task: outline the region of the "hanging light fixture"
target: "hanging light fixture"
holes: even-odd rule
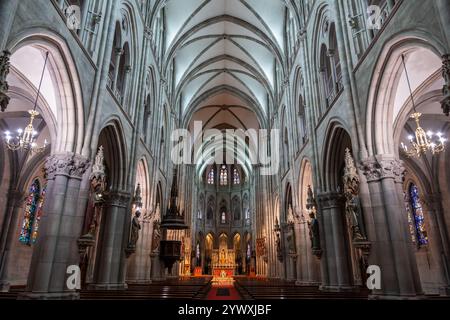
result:
[[[40,146],[37,144],[36,139],[38,135],[37,131],[35,131],[33,124],[35,118],[40,114],[36,111],[38,99],[39,99],[41,87],[48,58],[49,53],[46,52],[45,60],[36,98],[35,100],[33,109],[28,111],[30,115],[30,120],[28,125],[24,129],[20,129],[16,130],[17,134],[14,138],[9,130],[4,132],[5,136],[4,138],[7,148],[13,151],[22,150],[28,151],[29,150],[33,153],[38,153],[43,152],[46,148],[48,144],[45,138],[44,145]]]
[[[423,113],[417,112],[412,90],[410,81],[405,61],[405,57],[402,53],[402,61],[409,89],[414,112],[411,114],[410,118],[414,119],[416,123],[415,135],[409,135],[408,138],[411,146],[410,150],[402,141],[401,147],[406,156],[411,157],[420,157],[430,151],[432,155],[437,154],[445,150],[445,144],[447,140],[441,132],[434,133],[430,130],[426,131],[421,127],[420,122],[420,118]]]

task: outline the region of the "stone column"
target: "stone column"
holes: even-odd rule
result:
[[[445,226],[445,222],[442,217],[443,213],[441,204],[442,200],[441,194],[428,194],[423,197],[426,208],[429,216],[428,229],[433,236],[429,244],[433,256],[435,261],[436,267],[439,273],[436,277],[438,280],[440,285],[439,290],[442,295],[450,295],[450,278],[448,273],[449,269],[448,256],[448,245],[447,234]]]
[[[115,66],[114,73],[111,86],[114,92],[117,86],[118,74],[119,76],[120,59],[124,52],[125,51],[121,48],[115,48],[115,52],[114,50],[115,56]]]
[[[328,50],[327,55],[328,58],[330,63],[332,75],[332,77],[334,81],[333,86],[335,92],[335,96],[337,95],[339,91],[338,80],[337,74],[335,57],[337,48],[333,48]]]
[[[297,276],[296,285],[317,285],[320,272],[319,268],[319,262],[318,257],[314,256],[312,252],[312,246],[311,241],[309,238],[309,230],[308,223],[303,213],[298,220],[295,225],[296,230],[297,246],[298,250],[297,269]]]
[[[78,293],[74,290],[68,289],[66,285],[67,268],[72,265],[79,265],[79,255],[77,241],[83,228],[84,212],[78,210],[80,184],[83,176],[89,166],[89,160],[82,156],[71,153],[54,154],[48,158],[45,166],[48,178],[46,197],[40,224],[40,235],[33,252],[27,288],[22,297],[32,299],[78,298]]]
[[[344,215],[342,211],[343,206],[342,201],[342,196],[338,193],[331,192],[327,193],[323,193],[318,196],[319,206],[323,217],[321,230],[324,230],[321,234],[325,240],[324,253],[322,268],[328,268],[328,279],[323,279],[322,286],[322,290],[333,291],[339,291],[352,289],[352,281],[350,275],[351,270],[348,262],[349,256],[348,248],[346,248],[346,239],[343,219]]]
[[[126,66],[125,67],[125,73],[123,86],[122,99],[121,103],[122,103],[123,108],[130,111],[129,108],[130,108],[129,101],[128,97],[129,97],[128,91],[130,79],[132,68],[132,67],[128,65]]]
[[[362,161],[362,169],[368,183],[373,211],[373,220],[374,226],[369,226],[375,230],[375,238],[370,240],[372,244],[372,256],[371,263],[378,265],[381,269],[381,289],[372,291],[373,295],[384,296],[398,296],[413,297],[421,292],[420,284],[416,281],[419,277],[416,264],[413,260],[413,252],[408,238],[409,234],[406,210],[403,201],[403,194],[401,187],[404,170],[401,160],[382,155]]]
[[[118,192],[112,192],[108,197],[105,207],[104,213],[100,227],[99,243],[97,250],[97,256],[93,283],[90,287],[93,289],[108,290],[126,289],[125,276],[126,262],[125,249],[127,245],[130,223],[129,214],[130,203],[131,197],[130,193]]]
[[[152,227],[151,220],[147,218],[143,218],[141,222],[142,229],[139,236],[138,242],[136,246],[136,252],[129,258],[127,270],[127,282],[146,284],[151,283],[150,276],[151,264],[151,257],[152,231]]]

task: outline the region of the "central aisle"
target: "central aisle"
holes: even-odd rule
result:
[[[241,300],[241,297],[238,292],[235,288],[234,284],[232,283],[227,282],[222,284],[218,283],[213,283],[210,290],[207,295],[206,298],[208,300]]]

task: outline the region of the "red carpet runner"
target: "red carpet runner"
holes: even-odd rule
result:
[[[211,288],[207,295],[206,299],[209,300],[241,300],[241,298],[237,290],[235,289],[233,284],[218,284],[214,283]]]

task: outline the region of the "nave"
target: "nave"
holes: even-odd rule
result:
[[[20,299],[200,299],[231,297],[246,299],[274,298],[413,299],[450,298],[450,154],[447,142],[450,132],[450,1],[394,0],[45,0],[1,0],[0,5],[0,235],[0,298]],[[214,287],[215,280],[234,280],[232,287]]]
[[[133,284],[128,286],[127,290],[106,290],[102,291],[96,290],[81,290],[80,300],[183,300],[225,300],[296,299],[349,299],[364,300],[368,298],[368,291],[343,293],[329,292],[321,292],[316,286],[297,286],[293,283],[279,280],[255,279],[244,277],[236,277],[234,284],[216,285],[211,284],[212,277],[203,277],[199,278],[183,278],[144,285]],[[14,287],[7,293],[0,293],[0,299],[18,299],[20,295],[25,289],[24,287]]]

